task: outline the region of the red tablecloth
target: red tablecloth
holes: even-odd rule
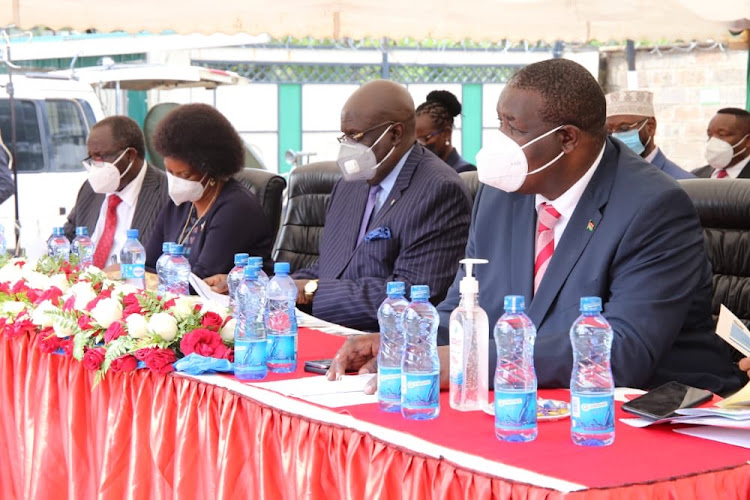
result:
[[[560,492],[474,472],[447,461],[423,456],[356,431],[273,408],[209,384],[142,371],[130,374],[110,373],[102,384],[92,390],[93,375],[71,358],[41,353],[27,337],[12,339],[0,338],[0,440],[0,486],[3,498],[503,498],[561,498]],[[602,449],[579,448],[570,443],[567,421],[541,424],[537,442],[519,445],[499,443],[492,433],[492,416],[454,414],[444,402],[440,419],[420,424],[380,413],[372,406],[349,407],[342,411],[381,425],[389,425],[450,447],[466,446],[471,435],[471,453],[599,488],[572,493],[569,498],[747,498],[750,491],[750,467],[746,450],[677,435],[666,430],[635,430],[618,423],[615,446]],[[302,331],[300,337],[301,360],[330,357],[343,340]],[[629,482],[643,483],[626,487],[614,487]]]

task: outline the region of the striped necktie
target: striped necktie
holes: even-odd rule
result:
[[[551,205],[544,202],[539,209],[536,245],[534,280],[534,294],[536,292],[547,268],[550,260],[554,252],[554,228],[562,215]]]

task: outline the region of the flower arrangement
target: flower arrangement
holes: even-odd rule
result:
[[[175,370],[175,361],[191,354],[233,361],[233,338],[235,323],[225,308],[196,297],[167,295],[161,296],[154,292],[141,290],[118,281],[111,280],[100,270],[94,267],[79,269],[72,264],[45,257],[36,262],[2,257],[0,261],[0,329],[6,336],[37,335],[37,347],[44,352],[70,356],[82,362],[85,368],[96,372],[94,381],[98,384],[108,372],[129,372],[139,368],[146,368],[159,373],[168,373]]]

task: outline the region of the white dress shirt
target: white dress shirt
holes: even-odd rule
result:
[[[744,159],[736,164],[730,167],[724,169],[730,178],[736,179],[742,171],[745,166],[750,162],[750,155]],[[711,178],[717,178],[718,173],[721,169],[714,169],[711,174]]]
[[[605,147],[603,146],[598,156],[592,165],[580,179],[566,191],[556,199],[551,201],[538,193],[535,198],[535,206],[538,214],[542,203],[546,203],[551,205],[559,212],[561,216],[554,228],[554,244],[556,249],[561,237],[581,197],[599,165],[604,153]]]
[[[119,192],[113,193],[118,195],[123,201],[116,207],[117,219],[117,223],[112,246],[105,265],[109,265],[119,262],[119,254],[127,238],[127,230],[131,228],[132,221],[139,195],[147,169],[147,164],[144,162],[138,175]],[[106,195],[104,202],[102,204],[96,226],[91,237],[96,248],[104,230],[109,199],[112,195],[111,193]]]

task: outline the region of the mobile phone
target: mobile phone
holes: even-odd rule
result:
[[[696,388],[673,381],[662,385],[626,403],[622,407],[625,411],[651,419],[658,420],[676,416],[675,410],[694,407],[712,399],[713,395],[710,391]]]
[[[331,365],[332,361],[331,359],[323,359],[319,360],[313,360],[305,361],[304,371],[314,373],[322,374],[326,374]]]

